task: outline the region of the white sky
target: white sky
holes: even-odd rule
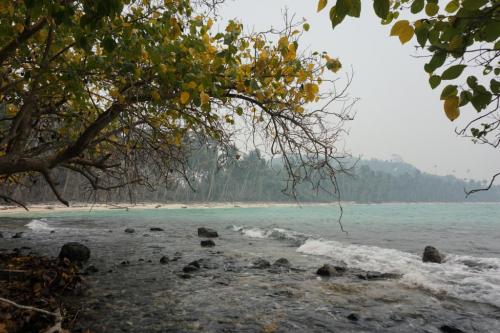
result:
[[[340,59],[346,71],[354,70],[355,76],[350,91],[350,96],[362,98],[355,108],[357,114],[356,119],[349,124],[350,134],[346,139],[345,145],[351,153],[368,158],[390,159],[392,154],[398,154],[406,161],[427,172],[439,174],[453,174],[462,178],[488,179],[494,173],[500,171],[500,156],[499,151],[487,146],[474,144],[469,139],[457,137],[454,130],[460,123],[451,123],[445,116],[439,96],[439,86],[434,92],[428,85],[428,74],[423,71],[425,60],[411,57],[416,54],[413,41],[402,47],[397,38],[389,37],[390,26],[382,26],[367,3],[363,3],[364,7],[360,19],[348,18],[333,31],[328,18],[328,9],[316,14],[317,0],[237,0],[227,2],[218,12],[224,20],[235,18],[244,23],[247,31],[261,31],[272,27],[283,27],[282,10],[288,8],[290,14],[296,14],[298,19],[306,18],[312,27],[305,35],[300,46],[319,51],[326,51],[332,56]],[[461,119],[470,118],[476,112],[471,109],[463,109]]]

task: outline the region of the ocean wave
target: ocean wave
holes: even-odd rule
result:
[[[290,242],[295,246],[299,246],[303,245],[310,236],[308,235],[280,228],[260,229],[262,228],[248,228],[237,226],[233,226],[233,230],[239,232],[244,235],[251,238],[266,238]]]
[[[461,299],[486,303],[500,307],[500,258],[481,258],[470,256],[463,256],[450,254],[446,256],[445,262],[441,264],[423,263],[420,256],[394,249],[383,248],[372,246],[357,245],[317,239],[309,239],[296,250],[305,254],[326,256],[347,263],[348,266],[370,271],[378,271],[402,274],[401,282],[410,287],[422,288],[436,294],[446,294]]]
[[[25,226],[34,231],[51,231],[55,229],[53,228],[51,228],[45,219],[35,219],[31,221]]]

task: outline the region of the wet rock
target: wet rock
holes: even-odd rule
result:
[[[216,245],[214,241],[212,240],[202,240],[201,242],[201,246],[204,247],[214,247]]]
[[[73,262],[85,262],[89,260],[90,256],[90,249],[86,246],[80,243],[75,242],[71,242],[63,245],[61,249],[58,257],[61,259],[66,258]]]
[[[360,319],[358,314],[354,313],[352,313],[348,315],[347,318],[348,319],[351,321],[359,321],[359,319]]]
[[[443,259],[443,256],[435,247],[431,246],[426,246],[424,250],[423,256],[422,259],[423,262],[442,263]]]
[[[198,266],[191,264],[189,264],[183,267],[183,272],[185,273],[189,273],[198,271],[200,268],[198,263]]]
[[[322,276],[337,276],[342,275],[345,271],[346,269],[343,267],[336,267],[329,264],[325,264],[317,270],[316,274]]]
[[[214,230],[209,228],[201,227],[199,228],[198,229],[198,235],[199,237],[214,238],[218,237],[218,235],[217,231]]]
[[[444,325],[440,327],[440,331],[444,333],[466,333],[460,329],[457,328],[453,326],[448,325]]]
[[[150,231],[156,232],[160,232],[164,231],[164,229],[157,227],[154,227],[150,228]]]
[[[17,239],[22,238],[24,233],[22,232],[19,232],[15,233],[12,237],[13,239]]]
[[[131,263],[127,260],[125,260],[121,262],[120,265],[123,266],[129,266],[130,264]]]
[[[0,238],[4,238],[3,234],[4,233],[0,232]]]
[[[125,231],[125,233],[129,233],[130,234],[135,233],[135,229],[131,228],[127,228],[123,231]]]
[[[271,267],[271,265],[269,261],[262,258],[258,258],[252,262],[252,268],[259,269],[266,269]]]
[[[100,271],[93,265],[90,265],[84,270],[83,275],[87,275],[94,274]]]
[[[168,256],[162,256],[160,259],[160,263],[162,264],[166,264],[169,263],[170,260]]]
[[[291,265],[287,258],[280,258],[274,262],[272,266],[275,267],[289,268],[288,269],[292,266]]]
[[[401,274],[391,273],[385,273],[373,271],[369,271],[361,274],[358,274],[357,277],[361,279],[370,281],[377,280],[382,280],[397,279],[401,278]]]
[[[51,232],[50,230],[50,234],[54,234],[55,232],[53,229]]]
[[[180,274],[180,277],[184,279],[188,279],[192,278],[192,275],[187,273],[182,273],[184,274]]]
[[[291,268],[291,265],[289,261],[285,258],[281,258],[277,260],[271,265],[271,267],[269,271],[272,273],[280,273],[289,272]]]

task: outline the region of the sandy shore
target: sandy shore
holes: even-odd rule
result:
[[[291,207],[300,205],[294,202],[218,202],[207,202],[203,203],[138,203],[134,204],[128,203],[88,204],[90,203],[73,203],[68,207],[58,203],[33,204],[28,206],[29,212],[34,213],[50,211],[64,212],[77,211],[114,210],[118,209],[131,210],[158,209],[200,209],[254,208],[277,207]],[[0,207],[0,215],[19,214],[27,212],[22,207],[16,206],[5,205]],[[321,206],[335,205],[338,203],[306,203],[302,205],[312,206],[310,205]]]

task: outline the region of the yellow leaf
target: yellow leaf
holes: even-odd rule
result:
[[[213,20],[210,18],[207,22],[207,28],[210,29],[213,25]]]
[[[204,105],[209,103],[210,99],[209,95],[204,92],[201,92],[200,95],[201,104]]]
[[[399,36],[400,33],[404,27],[409,25],[409,21],[407,20],[400,20],[395,23],[391,29],[390,36]]]
[[[409,41],[414,35],[414,29],[410,24],[408,20],[401,20],[397,22],[396,22],[391,29],[390,35],[393,36],[398,36],[401,43],[403,44]]]
[[[319,12],[325,8],[327,6],[328,0],[319,0],[317,10],[317,12]]]
[[[151,94],[152,99],[155,101],[160,101],[161,97],[159,93],[157,91],[153,91]]]
[[[187,92],[182,92],[180,96],[180,102],[183,104],[187,104],[190,98],[190,94]]]
[[[306,101],[313,101],[316,97],[319,91],[319,87],[317,84],[309,83],[304,85],[305,97]]]
[[[453,121],[458,118],[460,114],[459,107],[459,97],[457,96],[450,96],[445,100],[444,105],[444,109],[447,117],[452,121]]]

